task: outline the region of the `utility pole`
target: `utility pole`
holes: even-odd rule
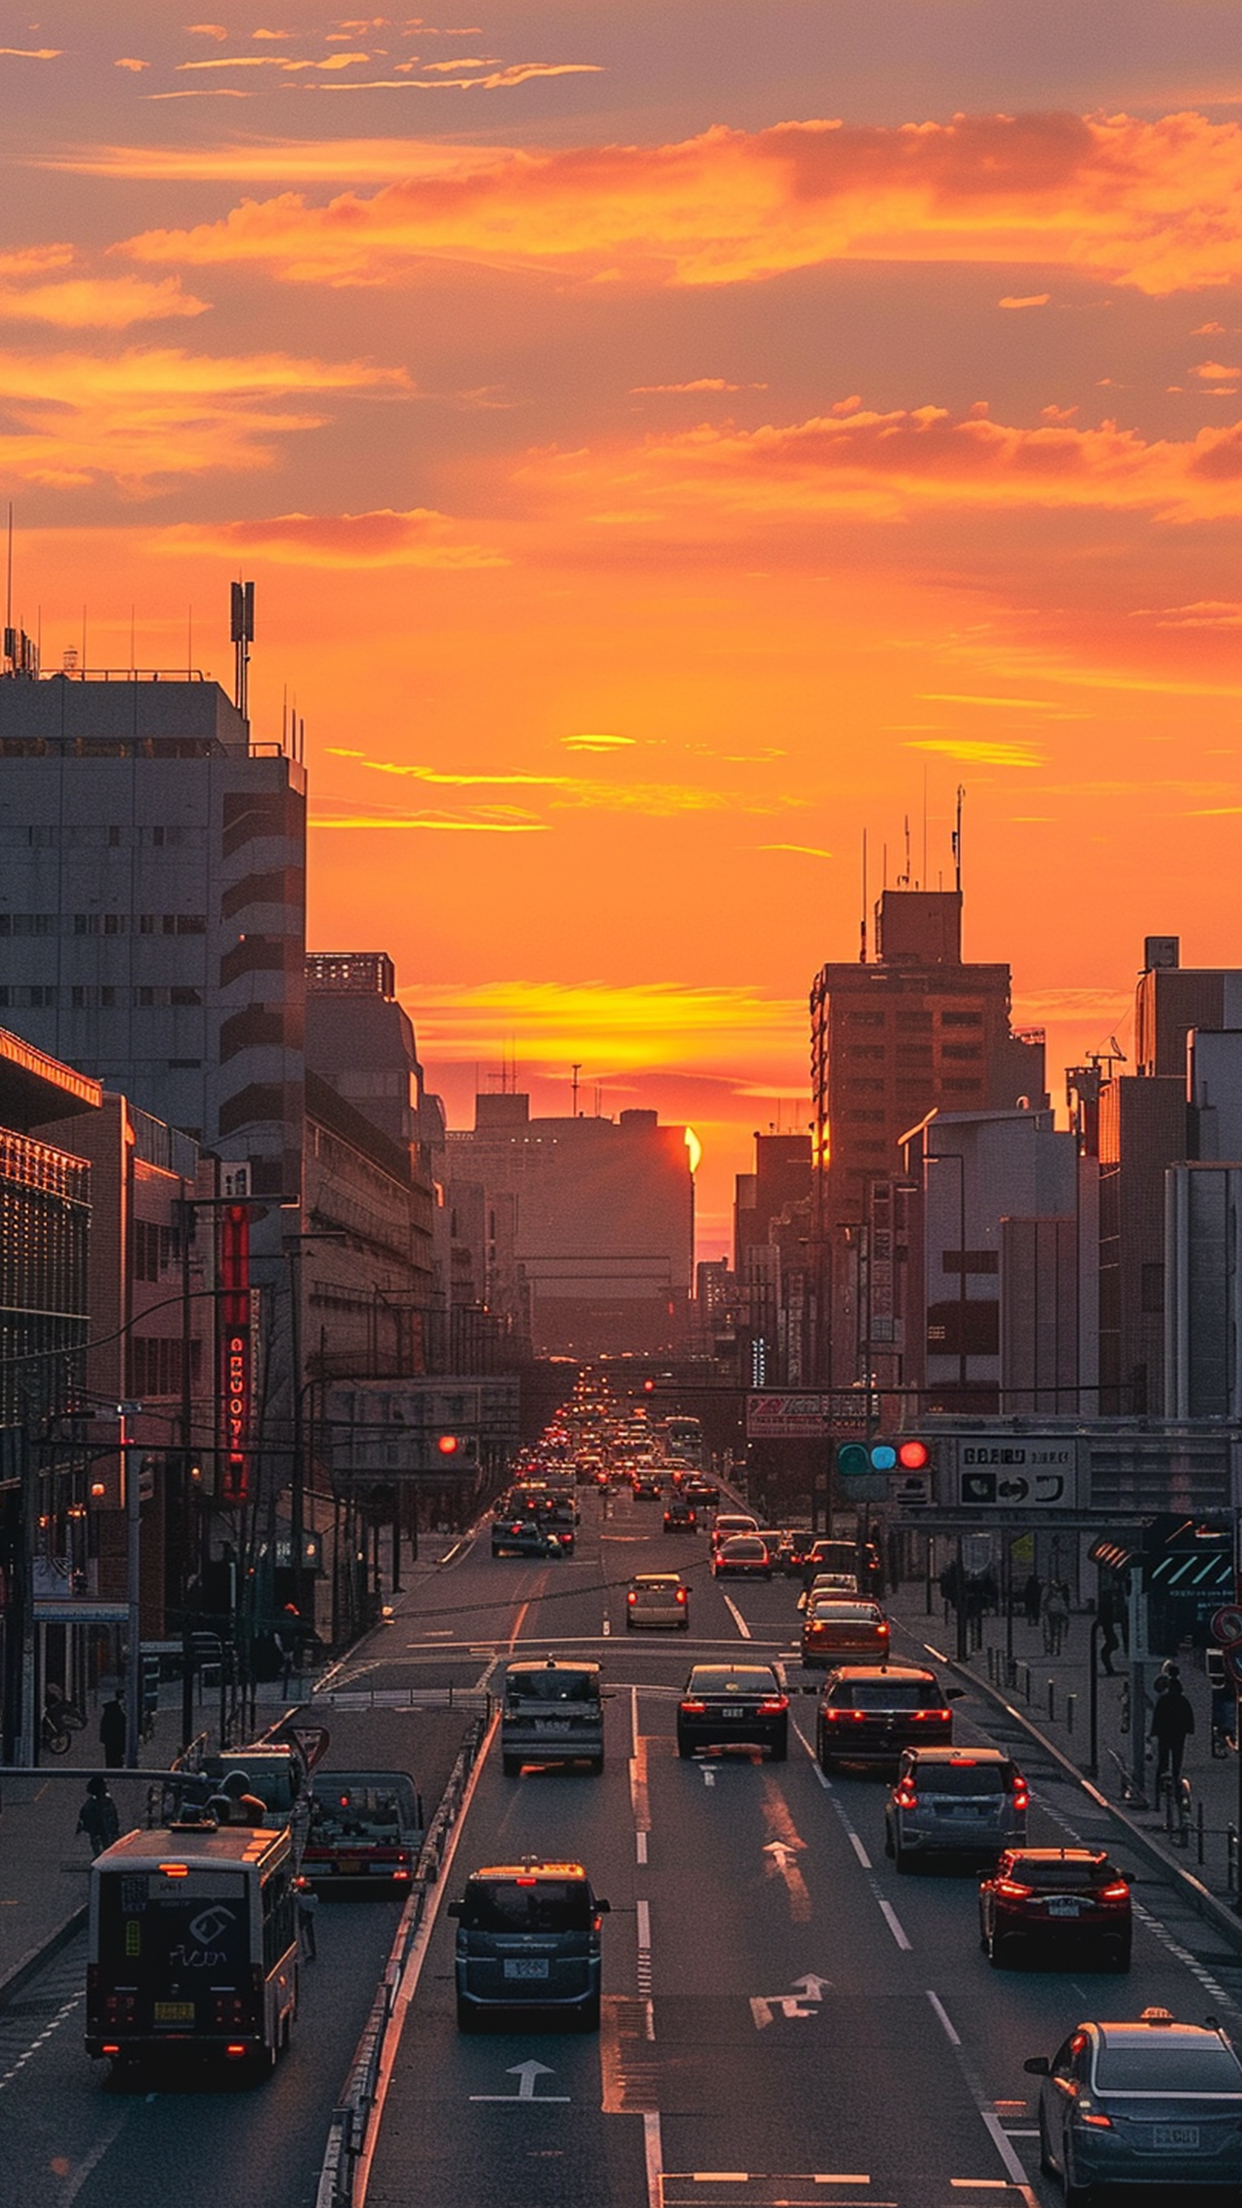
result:
[[[140,1474],[132,1456],[137,1445],[129,1438],[128,1419],[141,1413],[142,1405],[134,1402],[117,1403],[118,1444],[125,1498],[127,1541],[127,1636],[125,1692],[126,1714],[126,1766],[131,1769],[138,1767],[141,1730],[142,1679],[140,1597],[141,1540],[140,1521]]]

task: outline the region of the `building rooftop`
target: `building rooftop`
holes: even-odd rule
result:
[[[21,1133],[43,1124],[100,1108],[104,1097],[102,1084],[49,1056],[10,1031],[0,1028],[0,1123]]]

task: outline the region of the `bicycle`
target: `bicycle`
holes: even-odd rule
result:
[[[70,1731],[61,1716],[60,1710],[44,1709],[41,1723],[41,1742],[44,1749],[55,1755],[62,1755],[68,1752],[71,1742]]]

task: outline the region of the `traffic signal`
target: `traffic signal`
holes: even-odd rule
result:
[[[849,1442],[837,1444],[836,1465],[839,1476],[846,1479],[924,1470],[931,1466],[930,1446],[924,1440],[913,1438],[898,1438],[891,1441],[880,1439],[869,1443]]]

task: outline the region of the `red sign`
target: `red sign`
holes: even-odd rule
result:
[[[219,1499],[227,1506],[243,1505],[247,1497],[249,1477],[248,1448],[252,1389],[249,1241],[249,1212],[243,1205],[229,1206],[222,1213],[220,1245],[221,1381],[224,1410],[224,1446]]]

